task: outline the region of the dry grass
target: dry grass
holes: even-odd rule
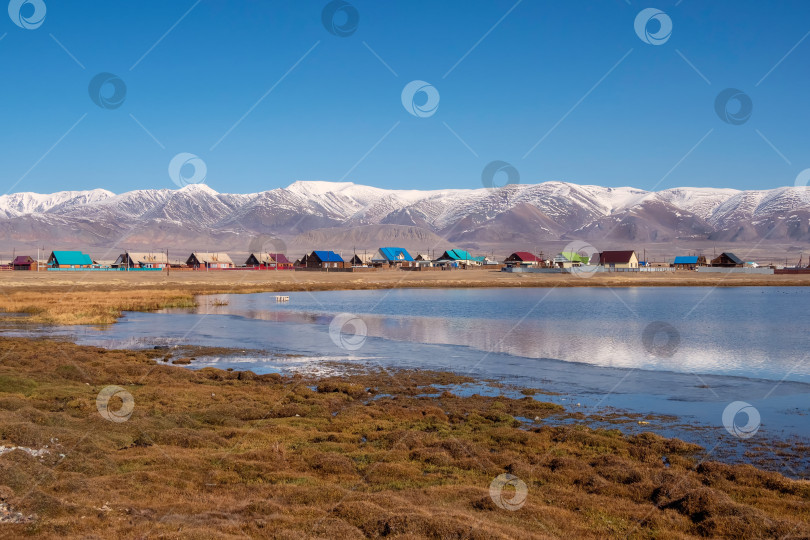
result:
[[[464,382],[462,377],[424,372],[362,373],[316,380],[205,369],[197,372],[167,365],[156,352],[111,351],[40,340],[0,339],[0,443],[50,449],[50,454],[38,459],[18,450],[0,456],[0,500],[36,520],[27,524],[0,524],[1,536],[221,538],[256,536],[283,538],[555,538],[689,538],[697,536],[752,538],[810,535],[810,485],[750,467],[698,461],[697,446],[648,434],[627,437],[615,430],[592,430],[580,425],[523,429],[515,417],[546,417],[566,414],[557,406],[527,398],[460,397],[447,392],[436,398],[419,397],[431,383]],[[119,385],[134,396],[135,410],[127,422],[106,421],[96,410],[96,395],[107,385]],[[515,512],[497,507],[488,494],[493,478],[505,472],[518,476],[529,488],[525,505]]]
[[[168,307],[190,307],[194,305],[194,296],[200,294],[400,288],[539,287],[567,287],[706,286],[810,286],[810,275],[776,275],[772,276],[700,274],[688,271],[641,274],[598,274],[588,279],[568,275],[546,274],[509,274],[491,270],[460,270],[421,272],[391,271],[356,273],[272,271],[241,271],[175,272],[168,275],[161,272],[134,272],[130,274],[116,272],[0,272],[0,311],[30,314],[30,322],[57,324],[103,324],[115,322],[123,310],[145,311]]]
[[[98,292],[74,292],[56,293],[44,295],[38,292],[16,291],[0,297],[0,311],[27,314],[25,322],[44,324],[69,325],[84,324],[112,324],[121,316],[123,311],[148,311],[173,307],[196,307],[194,295],[177,291],[147,290],[127,290],[104,293]]]

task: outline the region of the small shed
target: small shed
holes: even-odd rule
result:
[[[621,251],[607,251],[600,253],[599,264],[607,268],[618,269],[637,269],[639,266],[639,261],[634,250],[623,250]]]
[[[744,262],[731,252],[723,252],[717,257],[711,261],[711,266],[716,267],[744,267]]]
[[[228,255],[223,253],[193,252],[186,261],[186,265],[193,268],[220,269],[230,268],[234,267],[234,263]]]
[[[306,257],[306,262],[305,266],[308,268],[345,268],[345,261],[339,255],[332,251],[320,250],[315,250]]]
[[[53,268],[88,268],[92,266],[93,262],[89,255],[78,251],[52,251],[47,261],[47,265]]]
[[[36,261],[31,257],[22,255],[15,257],[12,263],[13,270],[29,271],[36,270]]]

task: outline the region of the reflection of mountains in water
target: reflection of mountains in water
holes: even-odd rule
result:
[[[532,359],[550,359],[584,363],[605,367],[681,372],[738,374],[744,376],[768,366],[768,355],[765,350],[739,340],[731,350],[728,343],[714,343],[704,335],[696,341],[691,329],[700,323],[684,323],[678,327],[688,334],[678,337],[677,350],[668,351],[666,334],[654,336],[653,350],[663,354],[656,356],[641,340],[648,323],[630,319],[617,324],[616,320],[583,319],[573,324],[570,320],[555,320],[552,316],[519,320],[507,319],[457,318],[418,316],[397,316],[374,314],[357,314],[365,325],[368,336],[392,341],[461,346],[481,351],[480,362],[494,361],[487,353],[500,353]],[[305,311],[248,309],[229,306],[202,305],[195,311],[200,314],[234,315],[252,319],[291,324],[311,324],[328,327],[337,314]],[[351,334],[356,331],[350,325],[344,332]],[[737,321],[744,331],[748,324]]]

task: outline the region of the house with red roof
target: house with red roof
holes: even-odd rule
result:
[[[36,270],[36,262],[33,258],[29,256],[22,256],[16,256],[12,263],[13,270],[22,270],[29,271]]]
[[[519,251],[513,253],[508,257],[504,261],[508,267],[523,266],[528,266],[535,267],[542,266],[544,261],[542,255],[538,256],[526,251]]]

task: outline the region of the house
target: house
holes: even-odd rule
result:
[[[381,266],[385,265],[392,266],[407,266],[405,267],[415,266],[415,262],[411,255],[403,248],[393,247],[384,247],[377,250],[377,251],[371,258],[371,262],[376,266]]]
[[[599,264],[607,268],[616,269],[637,269],[639,266],[639,262],[636,253],[632,250],[625,250],[621,251],[606,251],[599,254]]]
[[[288,269],[292,268],[293,264],[283,253],[269,253],[274,262],[271,266],[277,268]]]
[[[432,267],[434,264],[431,256],[427,253],[419,253],[414,257],[415,265],[421,267]]]
[[[552,261],[555,266],[561,268],[568,268],[577,267],[590,264],[590,260],[588,256],[573,252],[560,252]]]
[[[47,261],[47,265],[53,268],[87,268],[91,267],[93,263],[89,255],[86,254],[79,251],[52,251]]]
[[[680,269],[693,270],[699,266],[706,266],[706,260],[705,256],[701,255],[702,256],[676,256],[673,264],[676,269]]]
[[[345,261],[339,255],[332,251],[316,250],[306,256],[306,262],[305,266],[308,268],[345,268]]]
[[[370,266],[372,262],[372,255],[364,254],[359,254],[355,253],[351,259],[349,263],[351,266],[356,267]]]
[[[251,253],[245,262],[245,266],[250,267],[281,268],[291,268],[293,265],[284,254],[278,253]]]
[[[192,268],[221,269],[234,267],[234,263],[228,255],[223,253],[193,252],[186,261],[186,265]]]
[[[127,252],[122,254],[114,261],[113,265],[118,267],[141,268],[166,268],[169,264],[167,253],[161,252]]]
[[[740,267],[744,266],[744,262],[732,253],[728,252],[724,252],[719,256],[711,261],[711,266],[716,267]]]
[[[525,266],[534,267],[543,266],[543,261],[542,254],[538,257],[528,252],[522,251],[512,253],[504,261],[508,267]]]
[[[13,270],[21,270],[28,271],[37,270],[37,263],[32,257],[28,256],[20,256],[16,256],[11,265]]]
[[[273,260],[269,253],[251,253],[245,262],[244,266],[250,267],[268,266]]]
[[[465,266],[474,264],[474,259],[469,252],[457,249],[453,249],[444,252],[441,256],[436,259],[436,262],[443,264],[448,264],[452,266],[458,266],[462,265]]]

